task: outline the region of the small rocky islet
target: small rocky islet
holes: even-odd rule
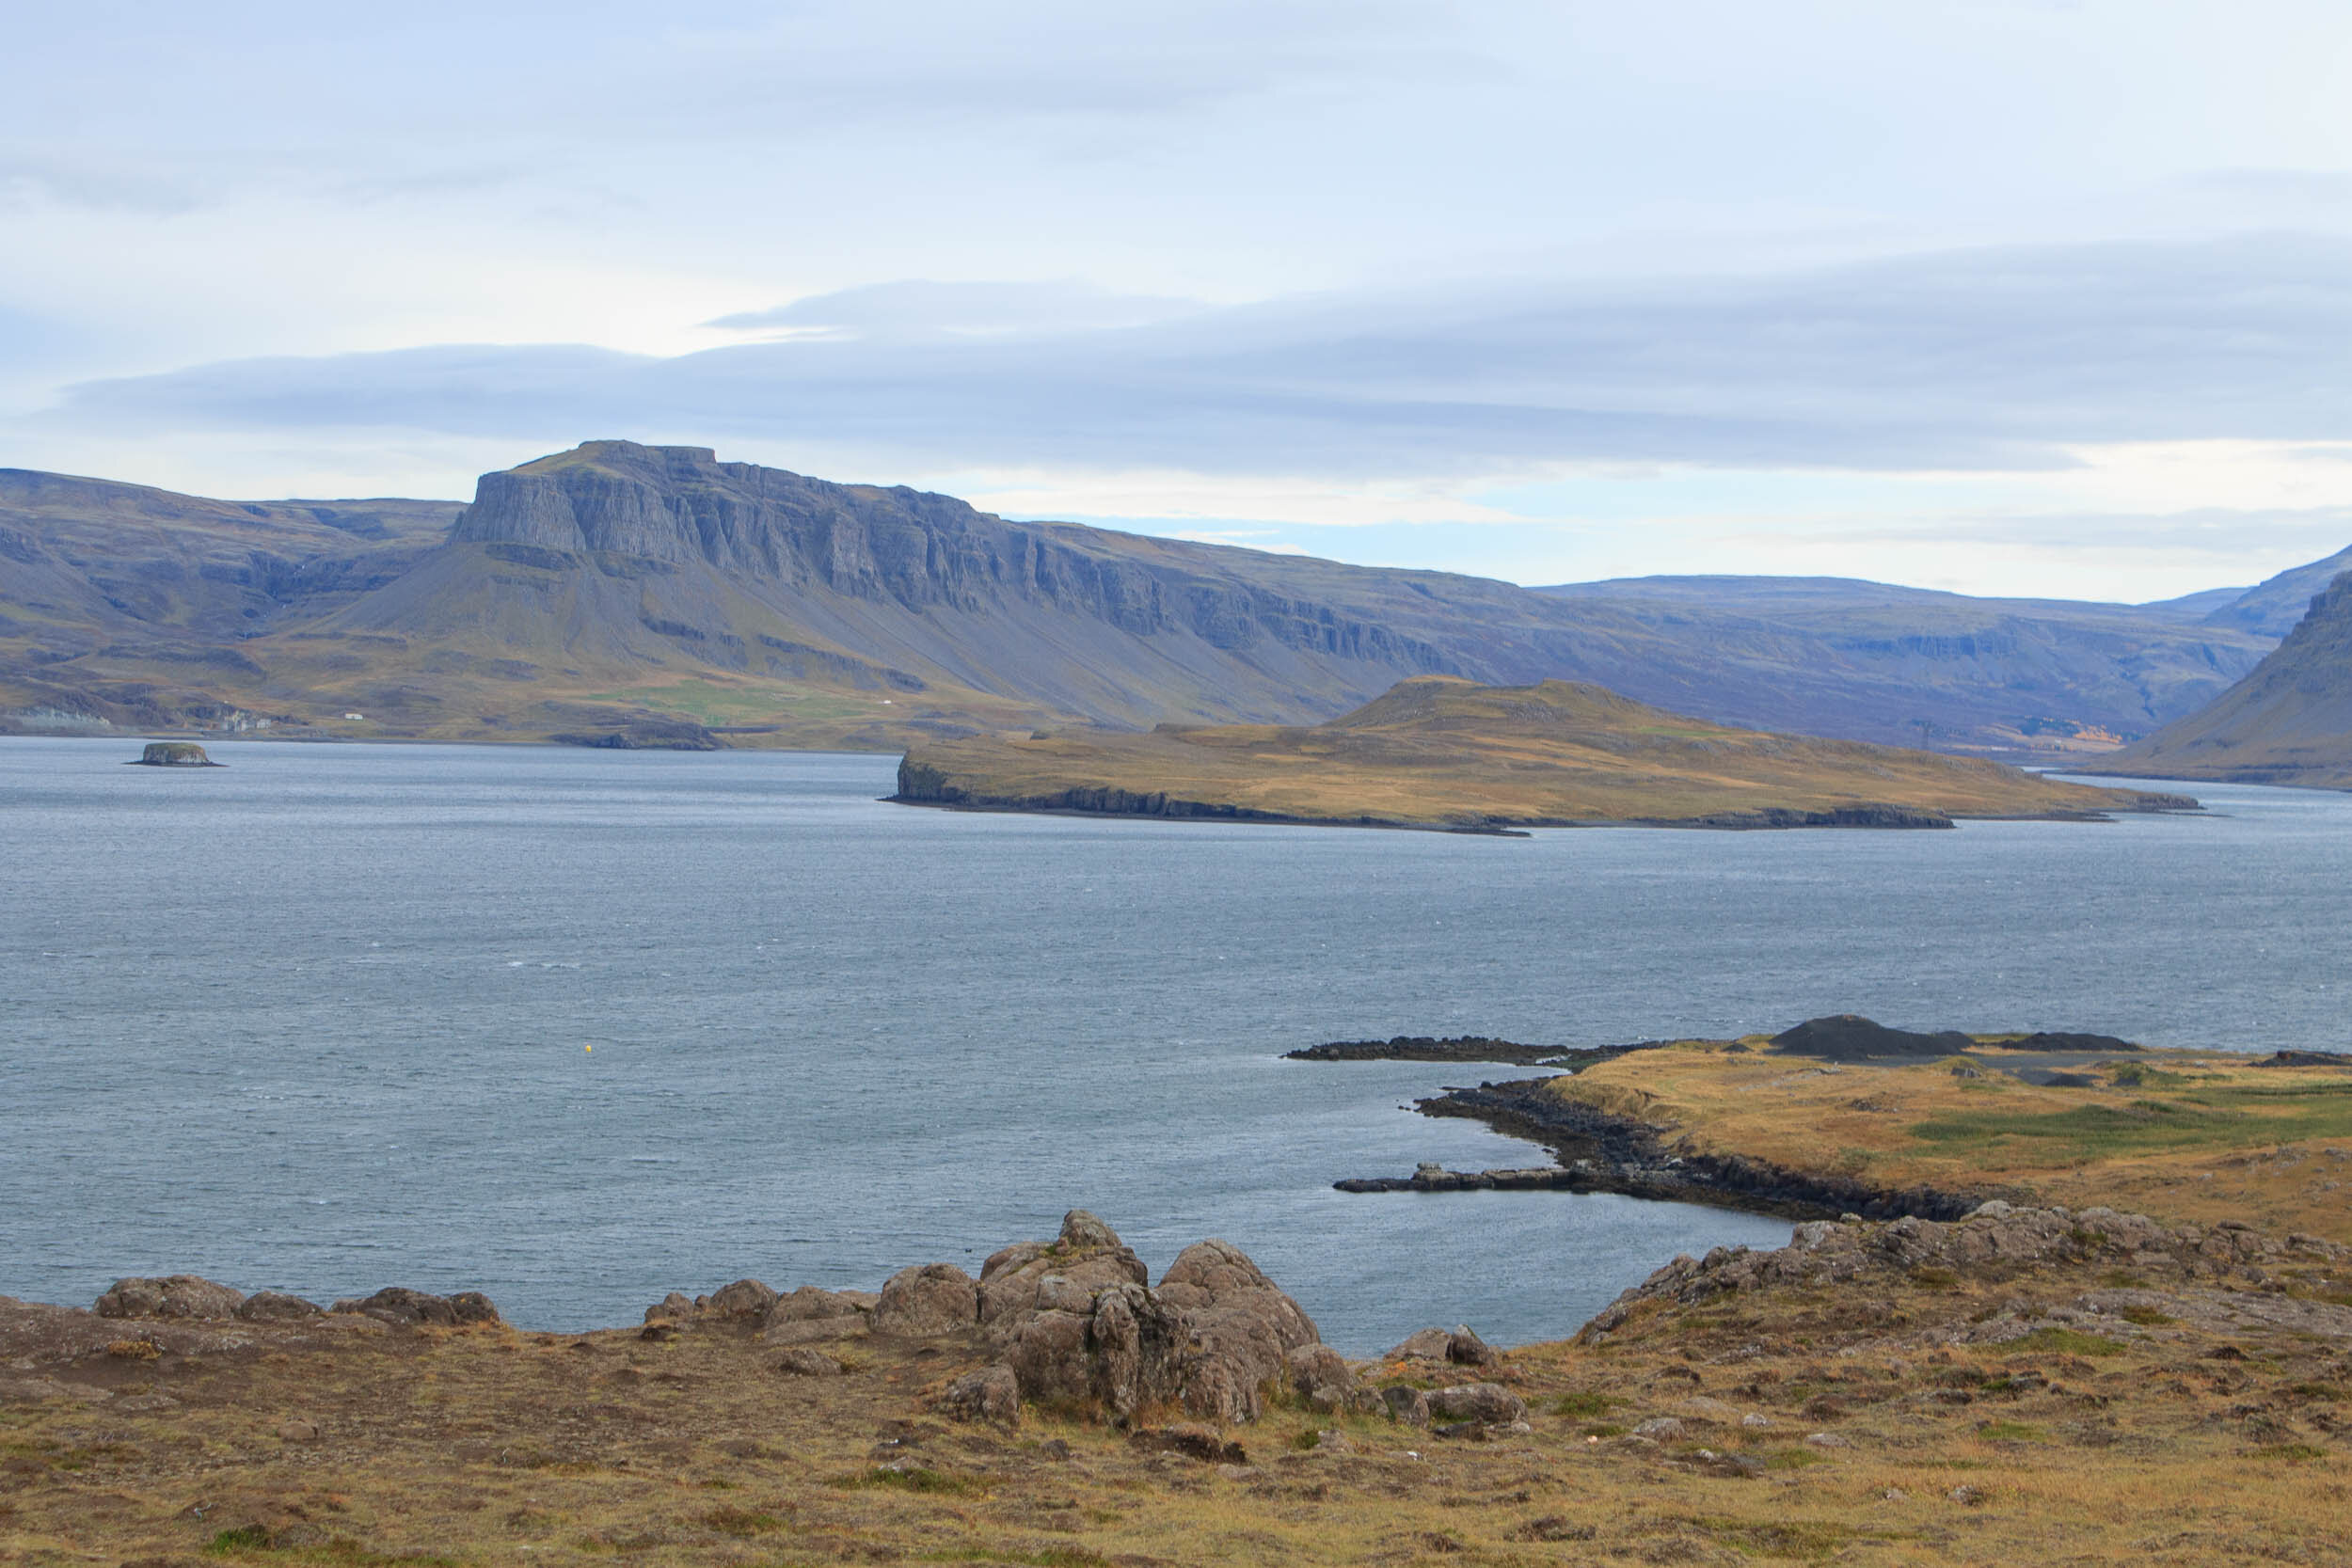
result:
[[[131,760],[130,765],[156,768],[218,768],[226,766],[211,760],[202,746],[189,742],[151,742],[145,745],[141,757]]]

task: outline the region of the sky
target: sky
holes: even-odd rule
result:
[[[2352,8],[2319,0],[1578,0],[766,4],[156,4],[9,5],[0,116],[0,462],[237,498],[470,495],[475,475],[597,437],[686,444],[822,477],[939,488],[997,512],[1538,583],[1663,572],[1836,574],[1994,594],[2144,600],[2256,579],[2352,543]]]

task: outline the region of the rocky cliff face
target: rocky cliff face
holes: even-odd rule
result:
[[[1110,554],[1094,544],[1095,530],[1009,523],[950,497],[908,489],[838,484],[744,463],[720,463],[711,449],[602,441],[516,469],[485,475],[452,536],[457,542],[520,544],[576,553],[610,553],[708,567],[731,578],[924,611],[937,608],[983,614],[1012,599],[1091,620],[1134,637],[1186,633],[1219,650],[1242,650],[1263,638],[1295,649],[1426,673],[1454,668],[1445,653],[1372,620],[1346,617],[1328,607],[1207,578],[1200,573]]]
[[[2352,572],[2347,572],[2312,600],[2307,615],[2254,671],[2210,705],[2103,762],[2102,772],[2352,789]]]

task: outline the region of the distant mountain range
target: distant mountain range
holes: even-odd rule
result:
[[[1383,569],[990,515],[945,495],[827,482],[717,458],[709,450],[601,441],[482,478],[473,504],[408,500],[235,503],[24,470],[0,470],[0,725],[22,730],[96,725],[391,737],[899,748],[912,739],[1082,722],[1141,730],[1162,721],[1302,723],[1343,713],[1412,675],[1448,674],[1499,686],[1567,678],[1727,724],[1954,750],[2060,759],[2135,740],[2195,711],[2257,666],[2275,638],[2221,617],[2274,585],[2203,609],[1981,599],[1836,579],[1668,578],[1534,589],[1452,574]]]

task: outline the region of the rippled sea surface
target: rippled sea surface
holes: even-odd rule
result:
[[[1336,1178],[1542,1162],[1529,1146],[1402,1109],[1416,1095],[1514,1069],[1280,1061],[1282,1051],[1331,1038],[1473,1032],[1563,1045],[1771,1029],[1836,1010],[1915,1027],[2087,1029],[2173,1046],[2346,1047],[2352,797],[2206,787],[2213,815],[2091,824],[1973,824],[1951,832],[1555,832],[1527,839],[953,814],[884,805],[896,759],[855,755],[613,753],[546,749],[221,744],[219,770],[127,768],[124,740],[0,740],[0,1292],[87,1302],[118,1275],[182,1270],[326,1298],[390,1284],[486,1290],[514,1321],[553,1327],[622,1323],[674,1287],[701,1292],[734,1278],[870,1287],[906,1262],[977,1259],[1085,1205],[1108,1218],[1157,1269],[1191,1240],[1219,1234],[1251,1252],[1345,1350],[1369,1353],[1426,1323],[1467,1322],[1507,1343],[1562,1335],[1675,1252],[1785,1240],[1786,1224],[1703,1209],[1551,1193],[1345,1196]]]

